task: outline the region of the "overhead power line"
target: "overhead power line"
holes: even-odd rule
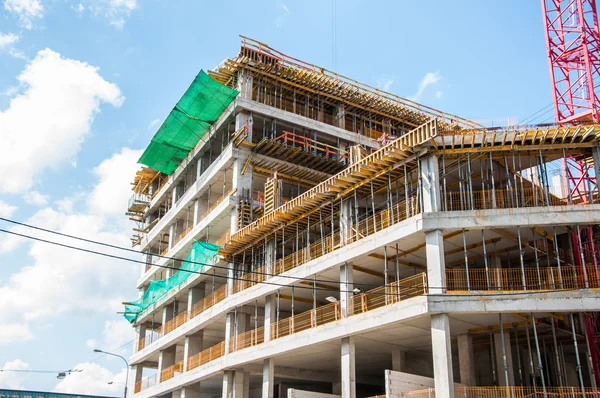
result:
[[[0,217],[0,221],[2,221],[44,232],[85,242],[137,254],[145,254],[137,250],[107,243],[84,238],[37,226],[2,217]],[[329,283],[340,283],[337,281],[309,278],[295,277],[250,270],[246,273],[268,277],[277,276],[301,281]],[[228,267],[221,266],[169,256],[165,256],[156,254],[152,254],[152,256],[169,260],[179,261],[197,265],[208,266],[216,269],[220,269],[228,271]],[[171,269],[177,271],[181,269],[172,266],[151,264],[160,268]],[[27,236],[22,237],[44,241],[44,239]],[[369,286],[376,287],[380,285],[372,284],[361,284],[361,286]],[[2,230],[2,232],[11,233],[15,235],[21,235],[12,231]],[[73,247],[66,245],[70,248],[86,251],[88,249]],[[144,261],[136,260],[137,263],[148,264]],[[186,272],[194,272],[187,270],[180,270]],[[114,257],[121,259],[121,256]],[[132,258],[127,261],[134,261]],[[108,257],[113,255],[106,254]],[[232,263],[235,264],[242,264],[240,263]]]
[[[341,293],[357,293],[353,290],[349,291],[315,286],[291,286],[284,284],[274,282],[262,281],[255,281],[248,279],[233,276],[219,275],[212,273],[190,270],[182,270],[182,271],[200,275],[204,275],[221,278],[226,280],[228,279],[251,282],[258,284],[277,286],[289,288],[302,289],[314,291],[321,291]],[[146,264],[146,262],[129,258],[96,251],[36,237],[11,231],[0,229],[1,232],[61,247],[129,262]],[[497,292],[485,293],[481,292],[475,293],[468,293],[467,296],[481,296],[512,295],[533,294],[539,291],[520,291],[518,292]],[[398,296],[400,293],[387,292],[360,292],[365,294]],[[581,290],[574,288],[572,289],[556,289],[550,292],[572,291]],[[381,285],[363,284],[355,283],[353,285],[382,287]],[[433,286],[427,286],[431,288],[447,290],[446,286],[439,287]],[[155,265],[162,268],[179,270],[179,269],[167,266]],[[304,278],[288,277],[288,278],[300,280],[308,280]],[[330,283],[337,283],[334,281],[326,281]],[[435,296],[440,294],[430,294],[428,295]],[[500,286],[501,289],[509,286]],[[498,286],[493,287],[498,289]]]

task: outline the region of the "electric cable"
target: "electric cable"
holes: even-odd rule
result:
[[[89,243],[134,253],[139,255],[143,253],[134,249],[124,247],[97,241],[76,236],[20,222],[2,217],[0,217],[0,221],[3,221],[41,231],[69,238]],[[303,281],[329,283],[339,283],[339,281],[326,280],[322,279],[306,278],[288,276],[250,270],[245,273],[250,274],[261,275],[267,277],[279,276],[285,278]],[[192,261],[180,258],[155,254],[150,254],[154,257],[163,258],[169,260],[185,262],[196,265],[209,266],[216,269],[230,270],[230,268],[197,261]],[[167,269],[171,269],[176,271],[193,272],[189,270],[183,270],[172,266],[153,264],[151,265]],[[364,286],[378,287],[380,285],[370,284],[360,284]],[[144,261],[139,260],[135,262],[146,264],[148,264]],[[4,230],[0,230],[3,232],[12,233],[10,231]],[[232,264],[238,265],[243,263],[238,263],[232,262]],[[13,233],[17,235],[19,233]]]
[[[14,232],[0,229],[0,232],[6,233],[41,242],[88,253],[125,261],[137,263],[145,263],[145,262],[124,257],[96,251],[65,244]],[[246,281],[261,284],[277,286],[290,288],[291,286],[279,283],[263,281],[258,282],[243,278],[219,275],[199,271],[185,270],[188,272],[201,275],[205,275],[217,277],[224,279],[228,279]],[[519,292],[497,292],[485,293],[481,292],[473,294],[473,293],[463,294],[470,297],[477,296],[513,295],[532,294],[540,293],[537,291],[521,291]],[[349,293],[356,294],[355,290],[342,290],[330,288],[303,286],[294,286],[294,288],[304,289],[314,291],[323,291],[339,293]],[[375,292],[366,291],[361,293],[365,294],[394,296],[403,295],[400,293]],[[576,288],[569,289],[556,289],[549,292],[575,291],[583,290]],[[447,287],[442,287],[428,286],[429,289],[441,289],[447,291]],[[495,286],[496,288],[511,287],[513,286]],[[354,285],[364,286],[362,284],[356,283]],[[161,266],[165,268],[171,268],[166,266]],[[434,294],[425,294],[435,296],[435,292]],[[380,284],[376,287],[383,287]],[[451,295],[460,295],[454,293]],[[437,294],[442,296],[445,294]]]

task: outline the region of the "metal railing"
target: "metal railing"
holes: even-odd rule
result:
[[[568,204],[566,200],[563,200],[551,194],[546,197],[543,189],[539,187],[529,187],[531,188],[520,189],[500,188],[485,190],[473,191],[472,195],[468,192],[455,191],[446,193],[446,197],[442,200],[444,211],[471,210],[475,210],[499,208],[544,207],[542,206],[563,206]]]
[[[506,387],[494,386],[488,387],[455,387],[455,398],[531,398],[540,397],[563,398],[576,398],[599,397],[600,393],[597,389],[591,388],[571,387],[545,387],[546,394],[542,387],[531,387],[509,386]],[[413,391],[404,394],[405,397],[418,398],[436,398],[435,388],[430,388],[421,390]]]
[[[348,307],[348,316],[358,315],[391,304],[427,293],[427,278],[424,272],[393,283],[373,289],[367,292],[356,294],[349,298]],[[336,321],[342,318],[340,301],[336,301],[275,322],[271,326],[271,339],[276,339]],[[262,327],[238,335],[231,338],[229,346],[229,352],[235,352],[264,342],[264,328]]]
[[[192,356],[188,358],[187,371],[195,368],[221,357],[225,354],[225,342],[221,342]]]
[[[172,378],[176,375],[182,373],[183,371],[183,360],[182,360],[166,368],[160,372],[160,382],[163,382]]]
[[[145,378],[136,382],[134,386],[134,393],[138,393],[143,390],[151,387],[157,384],[158,374],[153,375]]]
[[[503,268],[470,268],[467,273],[467,269],[452,269],[446,270],[446,278],[447,292],[457,291],[461,292],[470,290],[483,291],[487,290],[498,291],[550,290],[596,288],[600,287],[600,282],[596,267],[587,265],[584,273],[583,267],[573,266],[549,267]],[[584,276],[587,275],[587,286]]]

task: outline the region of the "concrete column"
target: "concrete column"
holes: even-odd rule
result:
[[[174,317],[174,313],[176,312],[176,300],[172,303],[164,306],[163,309],[162,320],[162,324],[163,326]]]
[[[175,233],[176,235],[176,221],[174,222],[169,227],[169,235],[168,244],[169,250],[172,249],[174,243],[176,238]]]
[[[173,205],[174,208],[177,201],[177,192],[180,190],[177,188],[179,184],[175,185],[174,183],[173,185],[173,191],[170,193],[172,194],[171,198]]]
[[[234,371],[229,370],[225,370],[223,374],[222,398],[233,398],[233,389],[234,375]]]
[[[188,292],[188,306],[187,304],[188,319],[191,318],[192,310],[194,304],[201,300],[205,297],[205,283],[203,282],[192,288]]]
[[[337,127],[345,129],[345,107],[344,103],[338,103],[337,108]]]
[[[343,201],[340,210],[340,228],[341,244],[346,245],[351,240],[352,234],[352,221],[351,217],[352,211],[352,203],[350,199],[348,199]]]
[[[340,310],[342,318],[345,318],[352,315],[352,308],[351,301],[353,286],[353,265],[349,263],[345,263],[340,266]]]
[[[265,268],[264,266],[265,272],[269,275],[265,275],[265,279],[271,278],[268,276],[274,274],[275,268],[275,262],[276,258],[275,257],[276,251],[274,238],[267,241],[265,248]]]
[[[243,71],[238,72],[238,84],[236,88],[240,93],[240,98],[250,99],[251,101],[252,97],[253,75],[247,71],[241,70]]]
[[[188,359],[193,356],[199,353],[203,350],[203,329],[194,334],[189,336],[185,336],[184,357],[184,362],[183,367],[184,373],[188,368]]]
[[[274,398],[274,362],[272,358],[263,360],[263,371],[262,394],[262,398]]]
[[[234,263],[228,263],[227,266],[228,270],[227,271],[227,279],[226,283],[227,287],[227,295],[229,296],[233,294],[234,294],[234,286],[236,281],[235,278],[235,267]]]
[[[251,142],[252,140],[253,117],[251,113],[247,111],[241,111],[236,114],[235,125],[235,129],[236,131],[242,127],[248,125],[249,127],[248,132],[248,136],[245,140]]]
[[[426,249],[427,271],[428,285],[430,294],[437,294],[444,293],[444,289],[446,285],[445,263],[444,252],[444,244],[442,232],[438,230],[426,232]]]
[[[132,369],[134,373],[133,377],[134,381],[134,384],[142,380],[143,376],[143,365],[141,364],[137,364],[132,366]]]
[[[199,157],[196,166],[196,180],[198,180],[202,174],[202,166],[204,161],[202,157]]]
[[[233,337],[235,330],[234,331],[235,325],[235,313],[231,312],[226,315],[225,336],[225,355],[227,355],[230,351],[231,336],[232,337]]]
[[[468,334],[462,334],[457,336],[458,348],[458,356],[460,368],[460,383],[469,386],[476,386],[475,370],[475,366],[473,350],[472,336]]]
[[[509,333],[505,332],[504,335],[504,340],[506,356],[506,370],[504,364],[504,356],[502,348],[502,333],[494,333],[494,340],[496,364],[499,385],[504,386],[514,386],[514,370],[512,358],[512,353],[510,337]],[[508,381],[506,378],[506,373],[508,373]]]
[[[420,159],[421,165],[422,196],[423,198],[423,212],[436,212],[441,210],[440,204],[439,173],[439,165],[437,156],[428,156],[428,157]]]
[[[354,337],[344,337],[341,342],[341,398],[356,398],[356,383],[355,360],[355,344]]]
[[[246,194],[251,201],[252,198],[252,190],[253,172],[252,165],[248,165],[244,174],[241,174],[242,171],[250,154],[249,152],[245,152],[234,159],[232,169],[232,188],[237,190],[235,195],[239,198]],[[238,228],[238,210],[236,206],[231,212],[230,230],[232,234],[236,232]]]
[[[198,387],[188,386],[184,386],[181,390],[181,398],[200,398],[201,394],[200,396],[199,385]]]
[[[449,318],[446,313],[431,315],[431,332],[432,342],[433,364],[434,384],[437,397],[443,397],[454,398],[454,389],[450,333]]]
[[[198,222],[198,218],[200,214],[200,204],[198,199],[197,198],[194,202],[193,217],[193,224],[194,228],[196,226]]]
[[[136,348],[138,352],[139,350],[139,341],[143,338],[145,338],[147,327],[145,323],[143,324],[141,324],[136,327],[136,338],[137,336],[136,344]]]
[[[234,371],[233,392],[233,398],[248,398],[248,395],[246,393],[246,378],[249,378],[249,374],[240,369]]]
[[[277,299],[275,293],[265,297],[264,332],[264,342],[267,342],[271,340],[271,325],[276,322],[276,303]]]
[[[167,368],[175,363],[176,345],[172,346],[160,351],[159,355],[158,368],[158,377],[160,377],[160,372]]]
[[[403,351],[398,348],[394,348],[393,350],[392,348],[392,370],[394,371],[401,372],[403,368],[403,365],[405,361],[405,355],[404,351]]]

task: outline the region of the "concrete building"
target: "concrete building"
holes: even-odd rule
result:
[[[165,158],[150,160],[136,178],[128,213],[138,224],[133,241],[146,260],[137,284],[141,298],[125,307],[140,340],[130,360],[135,380],[134,397],[347,397],[392,396],[431,397],[580,396],[593,390],[598,379],[597,314],[600,308],[597,237],[600,211],[596,184],[586,184],[588,200],[570,201],[553,195],[544,165],[565,155],[593,163],[588,183],[600,168],[600,126],[548,127],[488,131],[477,124],[401,98],[287,56],[259,42],[243,38],[240,53],[207,73],[211,79],[238,92],[226,103],[213,89],[191,93],[220,105],[218,118],[207,121],[188,110],[190,89],[157,134],[179,122],[185,138],[196,137],[179,158],[172,149],[176,143],[155,138],[149,148]],[[519,171],[534,168],[538,171],[526,179]],[[190,128],[188,121],[204,126]]]

